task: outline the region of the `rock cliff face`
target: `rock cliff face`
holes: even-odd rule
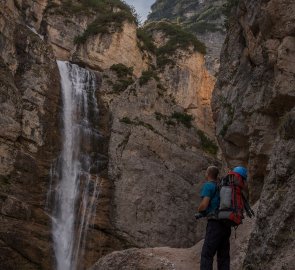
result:
[[[0,58],[1,72],[0,79],[1,83],[0,92],[1,97],[0,118],[0,213],[1,219],[0,240],[1,244],[0,253],[1,269],[48,269],[51,263],[51,248],[49,241],[51,237],[50,228],[50,221],[44,210],[49,179],[50,167],[59,150],[58,114],[59,110],[59,82],[54,55],[50,46],[44,43],[40,37],[25,24],[26,18],[14,5],[12,0],[5,4],[1,3],[1,19],[0,23],[1,35]]]
[[[268,1],[240,1],[235,18],[231,20],[226,40],[221,55],[221,68],[213,98],[213,109],[216,122],[216,133],[226,161],[230,167],[241,163],[247,165],[250,171],[250,194],[253,202],[260,198],[260,204],[258,210],[258,218],[250,241],[246,259],[244,263],[245,269],[292,269],[294,265],[294,258],[290,254],[294,248],[294,202],[293,198],[295,177],[294,170],[294,119],[295,91],[294,87],[295,35],[294,21],[295,1],[277,0]]]
[[[168,20],[176,22],[189,31],[195,34],[201,41],[205,43],[207,48],[206,65],[213,76],[217,74],[219,67],[219,58],[222,45],[225,38],[225,31],[224,22],[225,16],[223,10],[223,5],[227,2],[224,0],[197,0],[199,1],[191,0],[175,0],[171,1],[165,0],[157,0],[152,6],[152,11],[148,18],[149,21]]]
[[[57,58],[61,60],[70,60],[84,66],[87,66],[95,70],[100,70],[109,68],[114,64],[122,63],[127,66],[133,67],[135,76],[140,76],[142,71],[147,69],[147,62],[144,55],[141,52],[137,44],[136,30],[137,28],[135,24],[126,22],[120,31],[113,31],[111,35],[100,34],[91,36],[83,43],[77,45],[74,41],[76,37],[82,34],[93,21],[95,21],[97,14],[90,10],[78,12],[64,11],[67,7],[63,5],[56,5],[48,7],[42,23],[42,30],[47,39],[51,43]]]
[[[165,70],[163,77],[163,79],[166,83],[167,89],[167,94],[173,96],[177,104],[184,108],[187,112],[194,116],[195,125],[202,130],[213,140],[215,140],[215,132],[214,134],[215,127],[213,120],[211,106],[212,89],[213,90],[215,83],[215,78],[210,74],[205,66],[205,60],[203,55],[189,52],[181,52],[176,65]]]
[[[199,190],[206,167],[211,164],[219,164],[216,155],[218,149],[213,140],[214,129],[210,107],[211,94],[215,81],[206,68],[202,44],[181,30],[178,24],[147,24],[147,29],[136,29],[135,19],[129,9],[119,1],[42,1],[12,1],[1,2],[0,16],[0,220],[0,269],[54,269],[51,231],[50,202],[45,201],[50,181],[50,169],[61,151],[60,120],[62,105],[60,97],[60,80],[56,60],[67,60],[89,69],[97,74],[97,99],[100,111],[99,129],[102,140],[94,142],[95,154],[103,159],[99,174],[101,185],[95,216],[90,225],[82,268],[88,268],[99,258],[111,252],[132,247],[149,249],[133,249],[109,255],[98,262],[93,269],[116,269],[117,265],[122,265],[127,269],[192,269],[198,262],[201,243],[190,249],[154,248],[159,246],[192,247],[202,236],[203,225],[196,226],[193,216]],[[295,101],[294,92],[295,32],[294,25],[295,3],[287,0],[241,0],[228,25],[228,33],[221,55],[221,67],[213,99],[213,107],[217,137],[222,150],[225,164],[230,167],[239,164],[248,165],[250,173],[250,196],[253,203],[259,199],[256,225],[249,223],[240,238],[233,267],[237,270],[244,262],[243,269],[291,269],[295,263],[292,251],[294,247],[294,167]],[[156,1],[150,20],[168,18],[191,30],[207,44],[208,50],[207,64],[214,75],[218,68],[217,57],[223,37],[223,16],[219,10],[224,1],[178,1],[173,10],[166,8],[167,1]],[[233,5],[237,1],[228,1]]]
[[[200,265],[201,253],[203,242],[202,240],[192,247],[185,249],[165,247],[141,249],[130,249],[109,254],[98,261],[90,270],[114,270],[118,269],[135,270],[158,270],[162,269],[167,270],[186,270],[199,269]],[[245,258],[249,239],[256,219],[246,219],[243,225],[243,228],[239,228],[236,236],[232,234],[231,241],[231,269],[241,269],[241,262]],[[256,213],[258,204],[257,202],[253,209]],[[218,269],[215,261],[214,265],[214,269]]]
[[[100,257],[112,251],[132,247],[149,247],[167,245],[175,247],[189,247],[201,238],[201,226],[196,228],[193,216],[199,188],[207,166],[218,162],[216,158],[217,147],[209,137],[213,138],[213,125],[209,101],[215,80],[208,72],[204,64],[204,56],[191,46],[174,50],[170,56],[175,61],[158,67],[156,54],[142,48],[135,25],[124,5],[108,9],[111,21],[98,11],[96,6],[86,5],[77,1],[62,1],[8,1],[1,4],[0,39],[1,88],[0,175],[0,217],[1,269],[52,269],[54,265],[52,250],[50,209],[46,209],[46,196],[50,181],[50,169],[61,151],[60,118],[62,103],[60,99],[60,80],[56,60],[67,60],[93,70],[97,75],[97,98],[100,110],[100,130],[104,140],[102,146],[95,145],[108,160],[108,165],[101,170],[101,189],[95,217],[90,227],[85,255],[84,268],[90,266]],[[158,33],[164,37],[161,42],[164,46],[170,39],[163,33]],[[105,22],[106,28],[101,28],[101,20]]]

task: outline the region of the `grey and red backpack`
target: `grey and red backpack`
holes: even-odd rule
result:
[[[243,192],[245,191],[245,181],[240,174],[233,172],[229,172],[226,177],[221,180],[220,187],[220,205],[218,213],[218,219],[223,220],[228,224],[235,227],[239,226],[242,222],[244,218],[244,211],[250,217],[254,217],[254,212],[250,207]]]

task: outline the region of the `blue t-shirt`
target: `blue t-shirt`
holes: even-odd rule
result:
[[[207,181],[203,186],[200,194],[202,198],[207,197],[211,198],[210,199],[210,202],[207,209],[206,210],[206,214],[214,213],[219,207],[220,202],[220,198],[218,188],[216,183],[215,182]]]

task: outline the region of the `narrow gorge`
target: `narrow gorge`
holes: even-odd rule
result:
[[[140,24],[133,8],[121,0],[2,0],[0,4],[0,244],[0,270],[157,270],[198,270],[205,225],[205,220],[196,222],[194,217],[207,167],[213,165],[220,167],[224,173],[230,168],[240,164],[248,167],[250,200],[256,212],[256,219],[247,220],[237,229],[237,238],[232,237],[232,269],[259,270],[292,270],[294,266],[294,237],[295,207],[294,203],[295,129],[295,68],[295,2],[290,0],[156,0],[146,22]]]

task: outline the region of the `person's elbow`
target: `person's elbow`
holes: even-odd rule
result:
[[[198,212],[202,212],[206,210],[207,208],[204,204],[200,204],[200,206],[198,208]]]

